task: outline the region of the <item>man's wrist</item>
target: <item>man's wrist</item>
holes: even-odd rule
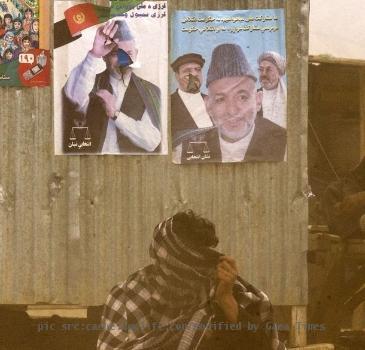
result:
[[[228,293],[223,295],[216,299],[219,306],[223,307],[226,306],[233,304],[231,303],[236,303],[236,300],[232,293]]]
[[[236,300],[233,295],[228,295],[223,297],[219,299],[221,300],[217,300],[218,306],[220,307],[228,321],[234,323],[238,322],[239,308],[238,304]]]
[[[96,68],[102,59],[102,58],[97,57],[90,51],[88,51],[84,61],[83,66],[87,71],[88,72],[93,72],[96,76]]]
[[[93,49],[88,52],[95,58],[101,58],[102,56],[103,55],[98,55]]]

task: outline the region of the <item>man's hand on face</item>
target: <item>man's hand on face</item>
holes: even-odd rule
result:
[[[195,94],[196,93],[200,92],[201,83],[199,79],[195,76],[191,74],[189,74],[187,78],[187,89],[186,87],[187,92]]]
[[[235,260],[233,258],[226,256],[221,256],[218,264],[216,272],[217,274],[218,284],[216,292],[216,300],[221,299],[233,295],[233,286],[238,274]]]
[[[237,322],[238,318],[238,304],[233,295],[233,286],[238,274],[236,263],[234,259],[230,257],[226,256],[221,256],[216,270],[218,283],[217,286],[215,296],[216,301],[223,311],[226,317],[229,322]]]
[[[119,40],[117,39],[113,39],[118,29],[118,24],[113,21],[111,21],[106,23],[102,26],[98,28],[96,32],[92,50],[90,51],[93,56],[100,58],[110,53],[117,44]]]
[[[103,106],[106,113],[109,118],[112,118],[115,114],[116,110],[115,107],[116,99],[114,95],[113,95],[108,91],[104,89],[101,89],[97,91],[96,94],[103,102]]]

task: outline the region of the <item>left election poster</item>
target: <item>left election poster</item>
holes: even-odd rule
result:
[[[54,40],[55,44],[54,57],[54,111],[55,153],[61,155],[75,154],[124,155],[156,155],[167,154],[167,148],[168,35],[167,1],[144,1],[132,8],[120,6],[119,1],[111,1],[111,7],[103,7],[80,1],[54,1]]]
[[[46,10],[49,6],[49,0],[2,0],[0,3],[0,86],[17,86],[22,87],[45,86],[49,85],[50,66],[49,51],[49,46],[47,40],[47,33],[44,29],[48,27],[49,15],[48,11]]]

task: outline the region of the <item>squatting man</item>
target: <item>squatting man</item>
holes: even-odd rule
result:
[[[152,263],[129,276],[126,281],[118,284],[112,289],[105,304],[102,319],[103,330],[99,336],[97,350],[126,349],[130,350],[145,349],[159,349],[170,350],[183,349],[216,350],[220,349],[243,350],[282,350],[286,347],[279,341],[276,328],[271,326],[273,322],[272,306],[265,294],[238,276],[237,264],[233,258],[224,255],[213,249],[218,243],[214,225],[208,220],[197,215],[192,210],[177,214],[163,221],[155,228],[152,242],[149,250]],[[249,328],[249,324],[257,325],[254,330]]]

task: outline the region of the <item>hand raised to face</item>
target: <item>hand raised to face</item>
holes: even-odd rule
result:
[[[113,39],[118,29],[118,24],[113,21],[109,21],[97,29],[95,36],[92,50],[90,52],[96,57],[101,57],[105,56],[113,50],[113,48],[117,46],[119,39]]]
[[[237,278],[238,274],[236,263],[234,259],[230,257],[226,256],[221,256],[218,264],[216,269],[217,281],[217,286],[215,294],[215,298],[218,304],[223,311],[227,320],[230,322],[238,322],[238,304],[233,294],[233,286]]]
[[[218,283],[216,293],[216,299],[224,298],[225,296],[232,295],[234,282],[235,282],[238,274],[236,263],[234,259],[230,257],[226,256],[221,256],[218,264],[216,270],[217,277]]]

